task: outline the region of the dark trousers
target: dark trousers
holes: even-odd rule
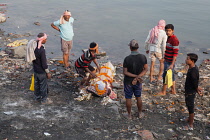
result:
[[[41,74],[35,73],[34,74],[35,86],[35,90],[34,95],[35,93],[35,98],[36,100],[40,100],[43,101],[47,99],[48,91],[47,78],[46,73]]]
[[[186,105],[188,109],[189,113],[190,114],[194,113],[194,105],[195,97],[196,93],[192,93],[194,94],[185,94],[185,99]]]

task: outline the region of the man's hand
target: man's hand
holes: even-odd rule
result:
[[[149,50],[147,50],[146,53],[149,54]]]
[[[98,76],[94,73],[91,73],[92,77],[95,78]]]
[[[203,89],[200,87],[197,88],[197,93],[201,96],[203,96],[202,91]]]
[[[46,74],[48,79],[51,79],[52,75],[49,73]]]
[[[98,66],[96,70],[96,72],[100,72],[100,66]]]
[[[138,75],[135,79],[140,83],[144,82],[143,81],[141,77],[141,76]]]
[[[132,85],[136,85],[137,83],[137,78],[134,78],[132,82]]]
[[[51,26],[56,30],[60,32],[60,29],[52,23]]]
[[[172,64],[167,68],[169,69],[173,69],[174,65]]]

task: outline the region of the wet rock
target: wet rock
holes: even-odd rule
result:
[[[0,12],[0,23],[6,22],[6,17],[2,14]]]
[[[38,22],[34,22],[35,25],[39,26],[42,25]]]
[[[26,33],[22,36],[29,37],[32,35],[30,33]]]
[[[186,44],[191,45],[194,43],[191,41],[186,41]]]
[[[11,47],[10,49],[14,57],[22,58],[25,57],[26,53],[26,47],[28,46],[25,45],[21,45],[23,46]]]

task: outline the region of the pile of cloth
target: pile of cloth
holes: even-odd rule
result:
[[[116,99],[117,97],[117,95],[113,90],[111,85],[114,79],[116,69],[115,68],[110,61],[102,65],[99,73],[98,73],[96,78],[92,79],[90,82],[90,86],[86,87],[87,88],[80,90],[82,91],[82,95],[75,99],[76,100],[80,101],[85,100],[89,100],[90,98],[89,94],[91,94],[95,96],[102,97],[109,97],[111,99]],[[88,98],[85,98],[86,97]]]

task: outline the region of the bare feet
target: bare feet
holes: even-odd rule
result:
[[[172,89],[171,92],[171,94],[176,94],[176,90]]]
[[[126,118],[130,120],[132,120],[132,115],[127,113],[126,111],[126,113],[122,113],[122,115]]]
[[[70,67],[70,64],[68,63],[63,66],[66,68]]]
[[[141,119],[146,115],[142,112],[140,112],[138,117]]]
[[[158,81],[162,81],[162,76],[159,76],[158,79]]]
[[[155,96],[165,96],[166,94],[166,92],[161,92],[163,91],[156,93]]]
[[[189,131],[190,131],[194,130],[193,126],[187,125],[188,126],[179,127],[180,130]]]
[[[82,85],[80,85],[78,89],[80,92],[81,90],[81,88],[82,90],[84,86]]]
[[[155,78],[151,77],[150,78],[150,82],[156,81],[155,80]]]

